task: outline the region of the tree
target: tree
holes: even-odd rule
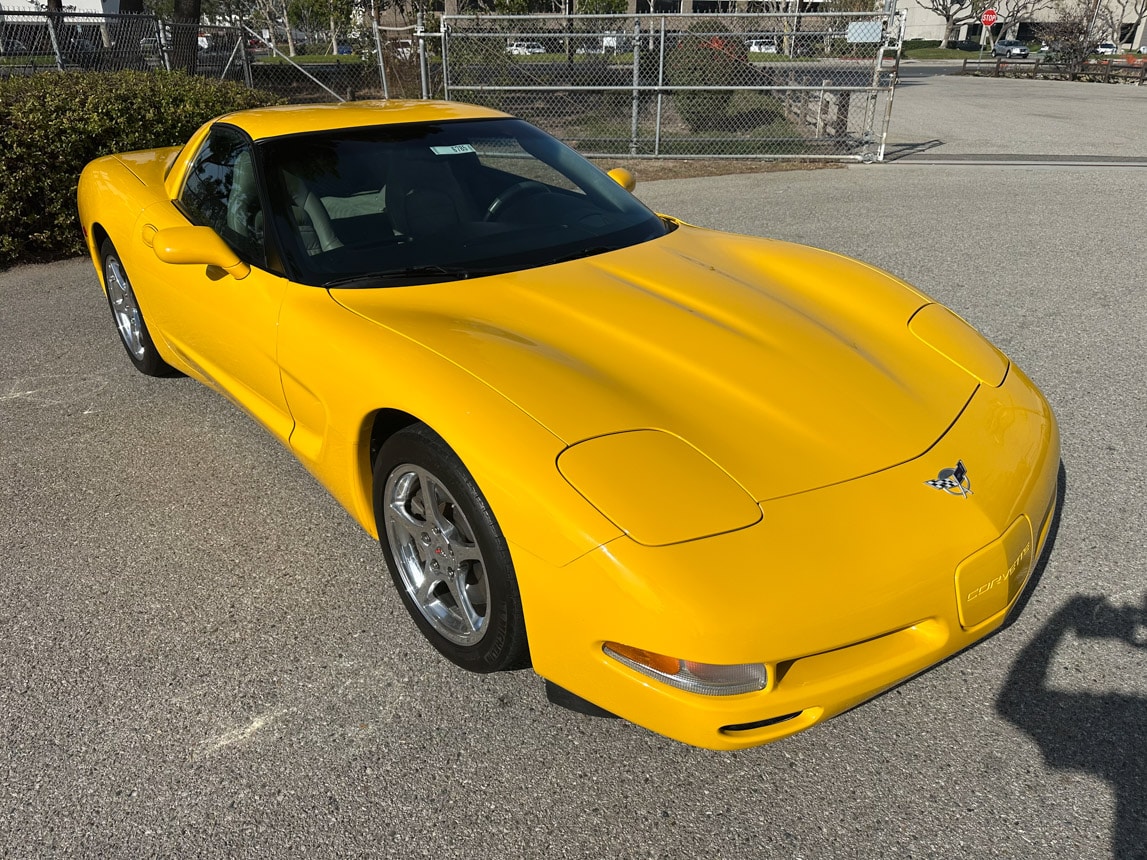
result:
[[[1039,13],[1051,7],[1053,0],[1001,0],[996,6],[998,32],[1013,38],[1020,23],[1034,20]]]
[[[191,74],[195,73],[198,50],[198,31],[201,15],[201,0],[175,0],[173,11],[172,44],[172,68],[184,70]]]
[[[983,10],[991,6],[990,0],[916,0],[917,5],[935,14],[944,19],[945,25],[944,35],[941,41],[940,48],[947,48],[950,41],[954,39],[957,32],[964,24],[973,23],[978,21]]]
[[[294,22],[295,26],[303,32],[311,43],[324,43],[330,46],[331,53],[337,54],[340,37],[346,35],[350,28],[354,11],[354,6],[351,0],[292,0],[289,6],[290,19]]]
[[[575,12],[580,15],[602,15],[621,14],[625,13],[627,6],[626,0],[577,0],[571,4]]]
[[[1091,28],[1094,11],[1094,0],[1058,0],[1055,4],[1056,20],[1044,25],[1037,30],[1038,35],[1051,47],[1051,55],[1055,62],[1072,72],[1079,72],[1090,55],[1092,45]]]
[[[1093,38],[1102,34],[1109,35],[1112,41],[1118,45],[1123,41],[1122,32],[1130,13],[1132,21],[1130,25],[1131,39],[1147,16],[1147,0],[1109,0],[1099,8],[1097,19],[1101,31],[1092,33]]]

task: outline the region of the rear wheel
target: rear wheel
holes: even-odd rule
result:
[[[520,596],[508,547],[490,507],[461,460],[440,437],[424,425],[414,425],[395,434],[381,447],[374,468],[374,506],[383,555],[405,606],[422,633],[439,652],[462,668],[483,673],[528,667],[529,655]]]
[[[121,341],[131,361],[140,372],[150,376],[160,377],[174,375],[178,372],[161,358],[150,335],[124,267],[114,246],[108,238],[101,243],[102,268],[107,298]]]

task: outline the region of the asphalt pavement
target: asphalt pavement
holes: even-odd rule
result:
[[[1095,83],[941,75],[925,78],[905,77],[895,91],[887,154],[888,159],[959,161],[993,158],[1003,162],[1054,160],[1063,162],[1090,163],[1147,162],[1147,88],[1130,85],[1104,85],[1098,94]],[[992,202],[1004,206],[1038,202],[1035,198],[1024,201],[1013,199]],[[1041,204],[1054,189],[1039,194]],[[903,69],[910,71],[914,64],[908,60]]]
[[[531,671],[476,677],[451,667],[420,640],[385,575],[379,550],[291,457],[228,401],[187,379],[153,380],[134,373],[123,352],[87,259],[0,271],[0,732],[0,852],[4,857],[867,858],[1126,858],[1147,856],[1147,611],[1145,485],[1147,398],[1144,218],[1147,169],[1131,166],[1076,167],[1051,158],[1040,164],[912,163],[638,183],[637,194],[652,206],[707,226],[800,241],[853,255],[894,272],[954,308],[1002,347],[1044,389],[1061,422],[1066,491],[1055,543],[1015,620],[998,634],[867,705],[793,738],[747,752],[717,753],[689,748],[619,720],[596,719],[550,706]],[[904,145],[936,140],[953,155],[1147,156],[1147,88],[936,77],[897,92],[890,139]]]

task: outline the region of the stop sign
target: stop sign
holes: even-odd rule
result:
[[[980,22],[985,26],[989,27],[995,24],[998,16],[996,10],[991,8],[988,8],[983,11],[980,17]]]

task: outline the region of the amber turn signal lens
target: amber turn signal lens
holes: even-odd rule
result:
[[[605,646],[607,650],[661,673],[669,675],[675,675],[681,671],[681,661],[675,658],[662,655],[649,651],[613,642],[606,642]]]

